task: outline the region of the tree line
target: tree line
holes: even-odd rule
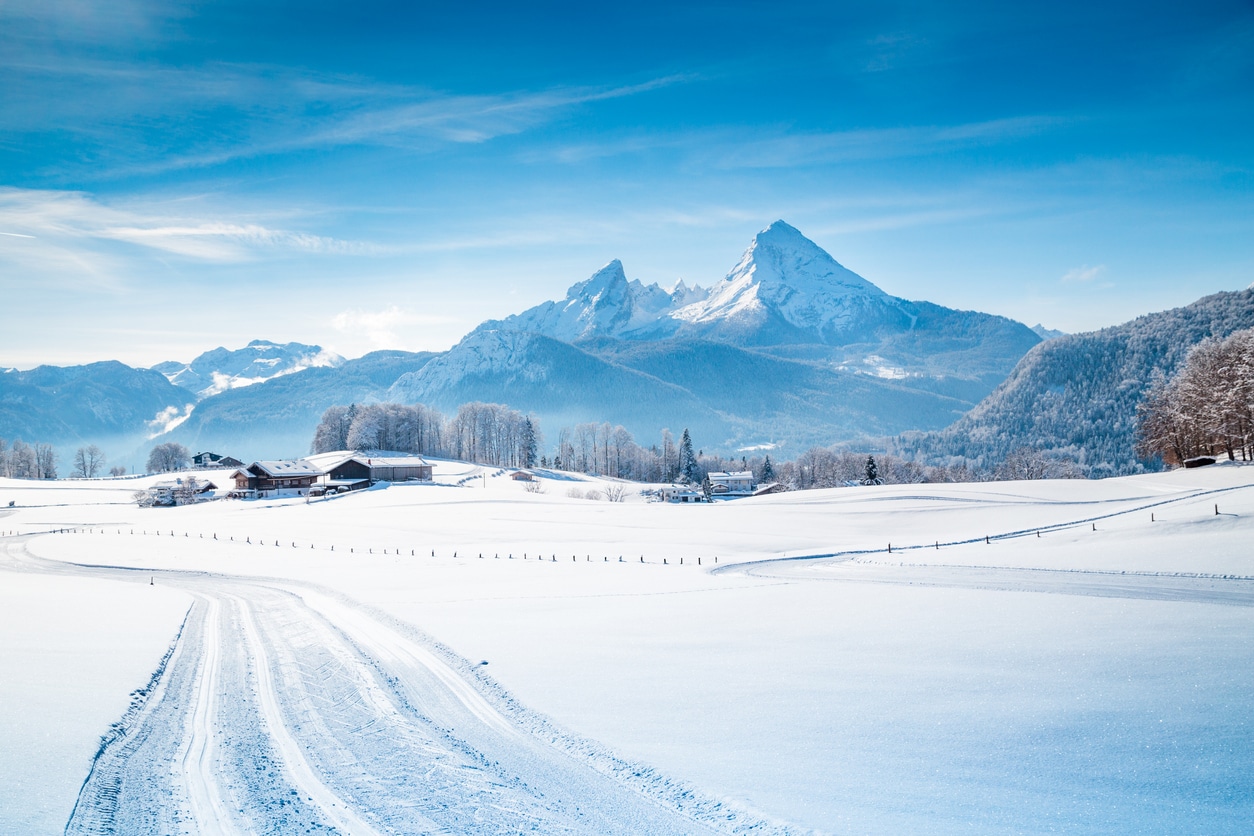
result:
[[[1208,338],[1192,348],[1182,366],[1170,377],[1160,373],[1154,377],[1146,397],[1138,408],[1138,454],[1145,458],[1159,457],[1168,464],[1177,466],[1192,458],[1226,456],[1230,459],[1254,460],[1254,327],[1234,332],[1224,339]]]
[[[473,402],[461,406],[453,417],[447,419],[438,411],[421,404],[407,405],[389,403],[337,405],[326,409],[315,431],[310,451],[314,454],[341,450],[382,450],[454,458],[499,467],[535,467],[542,439],[538,426],[532,418],[501,404]]]
[[[28,444],[19,439],[13,441],[11,447],[5,439],[0,438],[0,477],[34,479],[57,479],[60,457],[51,444]],[[106,459],[102,450],[93,444],[79,447],[74,454],[71,476],[81,478],[93,478],[103,475]],[[125,474],[125,468],[115,467],[108,472],[113,476]]]
[[[793,461],[773,462],[768,452],[737,456],[708,455],[696,446],[686,427],[678,436],[664,428],[657,441],[645,447],[624,426],[601,422],[588,422],[560,428],[551,455],[541,454],[545,442],[534,419],[504,405],[476,402],[462,405],[451,419],[424,404],[406,405],[389,403],[337,405],[326,409],[314,433],[310,451],[315,454],[340,450],[382,450],[454,458],[497,467],[550,468],[648,483],[685,483],[697,486],[707,482],[709,472],[750,471],[758,484],[776,484],[789,491],[863,484],[906,484],[1079,477],[1083,474],[1072,460],[1025,447],[1014,449],[994,468],[975,468],[963,462],[953,465],[927,465],[889,453],[860,451],[842,446],[810,449]]]
[[[19,439],[13,441],[11,447],[6,439],[0,439],[0,476],[11,478],[38,479],[58,479],[57,470],[58,456],[51,444],[28,444]]]

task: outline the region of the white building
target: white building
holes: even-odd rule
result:
[[[671,485],[661,489],[662,498],[664,502],[673,503],[693,503],[706,502],[707,500],[703,493],[690,486],[677,486]]]
[[[711,487],[711,495],[715,497],[746,496],[752,495],[754,491],[754,483],[752,471],[738,471],[736,472],[709,472],[708,477]]]

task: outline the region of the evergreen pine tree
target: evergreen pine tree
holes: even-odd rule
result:
[[[533,423],[529,417],[525,419],[522,431],[521,450],[522,468],[532,468],[536,465],[537,443],[535,429]]]
[[[684,481],[691,484],[697,481],[698,465],[688,429],[685,428],[682,435],[679,452],[679,469]]]
[[[878,473],[878,467],[873,457],[869,455],[866,462],[865,469],[865,475],[864,484],[869,485],[877,485],[881,483]]]
[[[764,483],[769,483],[775,479],[775,472],[768,454],[764,460],[761,476],[761,481]]]

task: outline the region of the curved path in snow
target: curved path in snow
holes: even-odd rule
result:
[[[70,834],[139,833],[186,834],[266,833],[415,834],[659,834],[788,832],[742,810],[703,796],[640,765],[621,760],[594,743],[566,733],[517,703],[465,661],[400,622],[324,589],[286,581],[203,573],[141,570],[59,563],[30,555],[23,536],[4,543],[0,564],[4,570],[81,575],[183,588],[195,599],[171,651],[101,747],[65,831]]]

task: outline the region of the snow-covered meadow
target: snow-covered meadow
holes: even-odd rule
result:
[[[822,831],[827,832],[1245,832],[1254,812],[1254,467],[1225,466],[1112,480],[877,487],[783,494],[698,506],[595,501],[568,495],[606,486],[601,480],[554,473],[535,494],[501,471],[442,461],[435,485],[399,485],[325,499],[221,501],[180,508],[139,509],[129,495],[144,481],[0,482],[3,756],[0,760],[0,832],[55,832],[64,827],[103,735],[153,675],[195,600],[184,634],[206,637],[171,656],[165,703],[208,701],[219,719],[164,745],[178,775],[171,819],[191,833],[208,821],[243,830],[260,829],[270,812],[236,813],[290,784],[304,801],[282,813],[349,832],[421,830],[391,808],[445,804],[462,818],[424,808],[432,829],[498,833],[503,821],[548,832]],[[404,726],[405,756],[346,733],[335,748],[301,757],[288,738],[353,722],[348,709],[309,716],[286,692],[299,686],[308,704],[323,705],[317,686],[295,674],[302,656],[326,652],[325,666],[353,668],[361,701]],[[461,741],[433,759],[425,781],[408,787],[383,766],[443,745],[405,718],[414,704]],[[387,696],[350,662],[358,652],[405,697]],[[230,760],[239,753],[277,765],[260,784]],[[424,687],[456,695],[460,709],[423,704]],[[487,753],[491,768],[472,758],[438,779],[466,751]],[[481,785],[462,777],[477,768],[496,776]],[[344,764],[376,773],[367,787]],[[206,677],[207,659],[220,659],[220,677]],[[235,691],[258,695],[233,708]],[[160,722],[156,709],[133,723]]]

